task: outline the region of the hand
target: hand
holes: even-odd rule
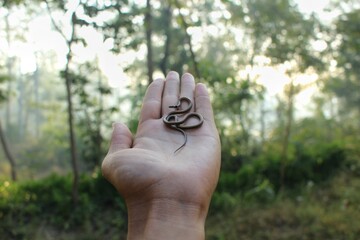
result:
[[[137,132],[134,138],[126,126],[121,123],[115,123],[109,151],[102,165],[103,174],[115,187],[124,198],[128,208],[129,226],[128,239],[204,239],[204,224],[212,194],[217,184],[220,166],[220,141],[214,121],[212,109],[208,92],[203,84],[196,84],[191,74],[183,74],[180,83],[179,75],[175,72],[170,72],[165,79],[158,79],[149,85],[144,98]],[[174,151],[184,143],[184,136],[179,132],[166,126],[161,118],[174,110],[168,107],[177,104],[179,97],[187,97],[193,101],[195,111],[204,117],[204,123],[199,128],[186,130],[187,138],[186,145],[177,152]]]

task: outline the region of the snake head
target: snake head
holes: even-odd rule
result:
[[[187,104],[187,105],[186,109],[182,110],[185,111],[186,111],[186,112],[190,110],[192,107],[192,103],[191,99],[190,99],[186,97],[181,97],[180,99],[179,97],[178,103],[175,105],[170,105],[169,108],[171,108],[180,109],[183,102],[186,102]]]

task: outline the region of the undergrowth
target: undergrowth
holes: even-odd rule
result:
[[[235,240],[239,239],[246,240],[268,240],[308,240],[319,239],[336,240],[340,239],[353,240],[360,238],[360,230],[359,226],[360,218],[360,207],[358,204],[360,201],[360,177],[344,171],[329,181],[315,186],[309,185],[303,187],[301,191],[296,194],[290,191],[278,196],[274,199],[266,202],[260,201],[248,201],[238,196],[234,196],[226,202],[231,204],[226,211],[221,212],[217,211],[211,211],[207,223],[207,240]]]

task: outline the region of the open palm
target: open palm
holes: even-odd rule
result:
[[[103,175],[111,182],[126,200],[127,205],[150,202],[159,199],[169,199],[199,205],[207,210],[211,196],[217,183],[220,165],[220,142],[214,121],[213,114],[208,93],[204,85],[196,83],[190,74],[183,75],[180,82],[178,74],[170,71],[165,80],[159,79],[155,80],[149,87],[144,98],[137,132],[134,138],[126,126],[121,123],[115,123],[110,148],[102,166]],[[180,132],[166,126],[161,118],[173,110],[168,107],[177,104],[179,97],[187,97],[194,102],[193,110],[204,117],[204,122],[200,128],[185,130],[188,137],[185,146],[175,153],[175,150],[184,143],[184,138]]]

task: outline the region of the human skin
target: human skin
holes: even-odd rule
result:
[[[180,78],[177,72],[169,72],[165,79],[157,79],[150,84],[144,97],[137,133],[134,137],[127,126],[122,123],[114,123],[109,151],[102,164],[102,172],[105,178],[115,187],[125,200],[128,211],[128,240],[141,239],[179,239],[196,240],[205,238],[205,222],[211,198],[218,181],[221,158],[221,150],[219,136],[215,124],[208,92],[204,84],[196,84],[192,75],[187,73]],[[186,130],[187,138],[186,145],[178,151],[174,152],[183,143],[184,138],[180,132],[166,126],[161,118],[174,110],[168,107],[177,104],[179,97],[188,97],[194,104],[192,111],[199,113],[204,117],[204,121],[200,128]]]

